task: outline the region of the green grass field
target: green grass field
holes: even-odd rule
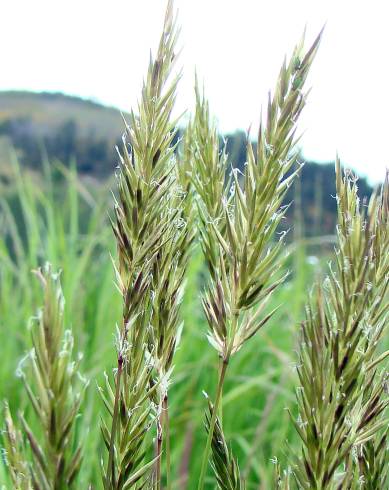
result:
[[[115,239],[108,223],[111,196],[107,187],[92,196],[73,172],[67,173],[61,189],[53,185],[47,164],[43,185],[38,185],[14,163],[13,167],[15,191],[13,197],[1,201],[0,226],[0,343],[1,347],[0,400],[8,399],[13,412],[29,410],[21,380],[16,377],[17,368],[29,345],[28,322],[42,302],[40,287],[31,270],[47,261],[62,270],[62,281],[66,304],[67,325],[72,327],[76,342],[76,350],[83,353],[82,372],[91,380],[82,410],[83,418],[78,427],[79,437],[85,440],[85,455],[78,488],[85,488],[92,481],[94,488],[101,488],[99,463],[102,445],[98,421],[104,409],[96,386],[104,382],[104,372],[111,372],[115,364],[114,333],[121,314],[121,299],[115,287],[111,255],[115,258]],[[275,293],[270,306],[282,305],[276,316],[233,358],[223,400],[223,422],[227,437],[231,440],[243,473],[249,476],[249,488],[270,488],[274,465],[271,460],[276,457],[283,461],[287,441],[293,445],[297,440],[285,407],[295,410],[294,389],[296,385],[295,356],[298,323],[303,317],[304,305],[315,276],[320,273],[320,263],[308,259],[308,251],[298,242],[289,245],[291,253],[287,265],[291,272],[289,279]],[[175,372],[170,393],[172,454],[175,488],[196,488],[206,436],[203,425],[206,402],[203,391],[214,395],[218,360],[206,337],[207,327],[200,301],[200,294],[207,279],[200,248],[197,244],[193,249],[188,273],[185,297],[182,307],[184,326],[181,342],[175,357]],[[11,489],[2,459],[0,469],[0,483]]]

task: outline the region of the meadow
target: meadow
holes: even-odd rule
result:
[[[152,57],[137,108],[129,114],[115,179],[93,189],[78,177],[74,167],[43,159],[41,177],[23,170],[14,154],[11,159],[11,189],[0,201],[0,342],[1,348],[0,397],[4,402],[3,448],[0,470],[0,482],[5,488],[59,490],[70,487],[115,490],[216,488],[223,490],[294,488],[304,490],[384,488],[387,481],[387,371],[383,366],[388,356],[386,332],[388,313],[389,180],[366,204],[359,202],[356,179],[336,162],[337,228],[335,237],[304,239],[297,186],[293,234],[287,235],[281,226],[286,212],[284,197],[299,173],[295,128],[308,94],[305,82],[319,44],[321,32],[309,49],[301,41],[283,64],[255,145],[247,141],[247,161],[243,172],[231,169],[205,98],[196,81],[196,109],[180,143],[173,143],[178,123],[171,117],[179,78],[170,76],[176,61],[177,26],[170,1],[156,58]]]

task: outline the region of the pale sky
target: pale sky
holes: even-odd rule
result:
[[[285,53],[290,53],[307,24],[307,42],[311,42],[326,21],[326,28],[322,44],[309,80],[313,89],[300,123],[300,130],[304,132],[301,144],[304,157],[320,161],[331,161],[338,152],[343,162],[375,182],[382,180],[389,163],[388,141],[389,87],[389,50],[388,1],[328,0],[176,0],[182,30],[181,43],[183,47],[181,63],[184,67],[177,110],[193,107],[193,78],[195,67],[204,83],[211,108],[223,132],[257,127],[261,105],[265,104],[268,90],[272,88]],[[136,103],[147,65],[150,47],[155,50],[161,29],[165,0],[0,0],[0,29],[1,63],[0,89],[25,89],[37,91],[59,91],[92,99],[127,110]]]

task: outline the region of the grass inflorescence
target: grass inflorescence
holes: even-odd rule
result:
[[[64,302],[58,274],[53,272],[48,264],[43,269],[35,272],[42,284],[44,295],[44,306],[32,320],[31,327],[32,348],[21,362],[17,373],[23,381],[39,430],[35,431],[31,429],[22,412],[18,414],[21,430],[16,430],[7,404],[5,408],[6,429],[5,434],[5,448],[9,466],[15,488],[65,489],[73,487],[81,465],[83,453],[81,441],[75,445],[75,426],[79,413],[84,391],[88,383],[80,373],[80,357],[77,361],[72,359],[73,339],[71,330],[65,330],[63,312]],[[30,450],[25,449],[27,440]]]
[[[296,391],[299,413],[295,426],[303,443],[301,457],[297,457],[293,466],[299,488],[314,489],[356,488],[364,482],[386,480],[387,471],[386,464],[376,465],[380,458],[385,458],[383,450],[385,434],[389,420],[384,414],[389,402],[385,387],[388,373],[381,367],[389,352],[380,353],[379,349],[388,321],[388,303],[387,299],[389,266],[387,250],[389,246],[388,223],[388,180],[383,186],[380,194],[373,196],[367,206],[363,206],[358,199],[356,181],[349,172],[342,176],[339,160],[337,164],[338,240],[335,256],[335,266],[330,266],[330,271],[323,285],[319,285],[307,309],[307,317],[302,325],[298,372],[300,384]]]

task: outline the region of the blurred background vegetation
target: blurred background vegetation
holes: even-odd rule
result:
[[[28,322],[41,303],[40,288],[30,271],[48,260],[62,272],[67,324],[73,328],[77,350],[84,353],[82,370],[91,380],[78,429],[86,444],[85,458],[79,488],[86,488],[90,481],[100,488],[99,456],[101,445],[98,422],[102,407],[95,385],[104,382],[104,373],[114,366],[114,332],[121,313],[121,299],[115,288],[110,254],[115,256],[114,239],[108,221],[116,160],[115,147],[123,130],[123,122],[117,110],[84,100],[57,94],[35,94],[24,92],[2,92],[0,96],[0,282],[0,399],[8,398],[13,410],[28,410],[23,388],[15,373],[28,345]],[[288,245],[290,254],[286,267],[292,271],[286,283],[274,294],[273,303],[283,305],[269,323],[233,360],[223,402],[225,434],[231,440],[243,471],[254,484],[248,488],[270,489],[273,472],[272,457],[283,459],[286,441],[293,445],[297,441],[284,407],[294,408],[294,390],[296,375],[294,367],[298,325],[303,317],[304,305],[315,278],[320,276],[324,263],[331,258],[336,213],[334,165],[306,162],[296,186],[289,190],[287,201],[294,201],[288,212],[285,228],[291,228]],[[203,427],[204,390],[213,394],[217,367],[214,352],[207,346],[205,321],[198,297],[206,279],[200,250],[195,246],[190,264],[186,292],[182,310],[185,326],[181,344],[176,355],[174,384],[170,395],[175,489],[195,488],[201,460],[205,439]],[[224,136],[232,165],[242,168],[245,162],[245,133],[239,132]],[[359,182],[360,197],[369,196],[373,190],[362,178]],[[10,488],[3,460],[0,464],[0,483]]]

